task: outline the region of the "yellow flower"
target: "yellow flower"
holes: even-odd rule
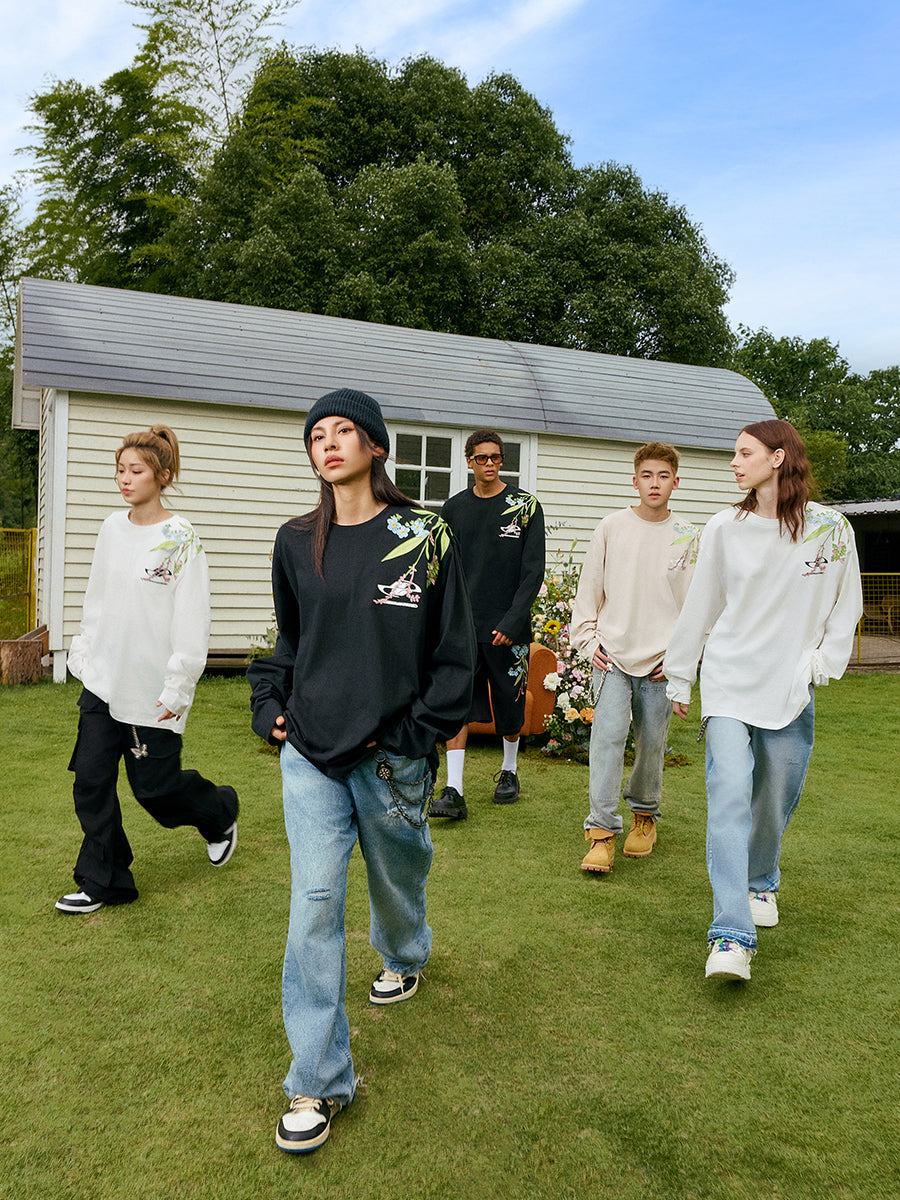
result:
[[[543,627],[543,632],[551,636],[557,635],[561,628],[561,624],[558,620],[552,619],[546,622]]]
[[[594,711],[592,707],[585,707],[580,710],[579,716],[585,724],[591,724],[593,719]]]
[[[567,723],[573,723],[579,719],[579,711],[573,707],[569,707],[564,714],[564,718]]]

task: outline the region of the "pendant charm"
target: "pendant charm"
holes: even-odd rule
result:
[[[384,781],[390,781],[393,776],[393,770],[390,764],[385,760],[379,760],[376,769],[376,773],[377,777]]]
[[[146,744],[140,744],[129,748],[134,757],[139,759],[148,757],[148,750]]]

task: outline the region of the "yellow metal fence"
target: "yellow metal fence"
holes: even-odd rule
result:
[[[900,664],[900,573],[863,573],[862,575],[863,605],[863,615],[858,625],[854,655],[851,660],[861,665]]]
[[[36,535],[36,529],[0,529],[0,637],[5,639],[18,637],[34,628],[35,622],[35,583],[34,578]]]

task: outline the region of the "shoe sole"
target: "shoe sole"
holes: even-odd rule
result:
[[[440,812],[429,811],[428,816],[432,818],[454,820],[463,820],[467,819],[467,811],[457,810],[453,812]]]
[[[413,986],[399,995],[387,997],[376,997],[375,994],[370,992],[369,999],[370,1003],[379,1006],[383,1006],[401,1002],[410,998],[417,992],[419,982],[418,977]]]
[[[706,970],[706,979],[716,979],[726,981],[750,981],[750,967],[746,967],[746,974],[737,969]]]
[[[56,910],[68,915],[88,915],[106,906],[106,902],[98,902],[90,905],[82,906],[68,906],[59,901],[55,905]]]
[[[280,1129],[276,1129],[276,1144],[279,1149],[287,1153],[308,1153],[318,1148],[326,1142],[330,1134],[330,1122],[323,1132],[315,1138],[305,1141],[301,1144],[281,1137]]]
[[[612,863],[608,866],[603,866],[581,863],[581,870],[597,873],[610,873],[612,868]]]
[[[657,842],[654,842],[650,849],[639,851],[631,850],[623,848],[623,856],[631,858],[642,858],[650,856]]]
[[[507,798],[499,798],[495,796],[493,798],[493,803],[500,805],[509,805],[517,802],[519,798],[518,795]]]

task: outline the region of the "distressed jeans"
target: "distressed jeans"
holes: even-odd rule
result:
[[[672,706],[666,695],[666,679],[654,683],[649,677],[633,677],[612,666],[608,672],[593,669],[594,713],[590,736],[589,767],[590,813],[583,824],[585,829],[597,828],[619,833],[623,828],[623,821],[617,810],[622,786],[625,746],[630,725],[634,730],[635,760],[624,789],[625,800],[632,812],[659,816],[665,750]]]
[[[420,972],[429,958],[432,934],[425,918],[425,886],[433,854],[431,838],[422,814],[433,783],[426,761],[377,752],[394,770],[390,783],[377,777],[375,751],[341,780],[324,775],[287,742],[281,751],[285,823],[291,854],[291,906],[282,988],[283,1018],[293,1057],[284,1085],[285,1094],[335,1099],[344,1106],[353,1099],[355,1084],[345,1003],[346,979],[345,915],[348,865],[354,844],[358,839],[366,867],[370,906],[370,941],[388,969],[407,975]]]
[[[707,938],[726,937],[751,950],[757,945],[756,929],[749,910],[749,891],[762,890],[779,891],[780,879],[779,863],[783,834],[798,804],[806,777],[814,739],[814,698],[811,686],[809,704],[795,720],[782,729],[762,729],[728,717],[711,717],[706,724],[707,866],[713,893],[713,922]]]

